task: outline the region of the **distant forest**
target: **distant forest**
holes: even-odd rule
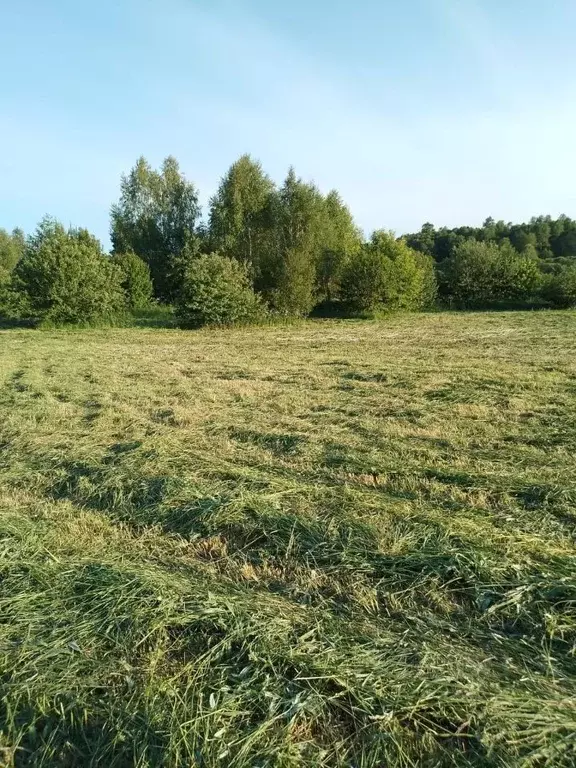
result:
[[[398,237],[387,229],[377,230],[366,239],[337,190],[325,194],[290,170],[282,185],[275,184],[257,161],[245,154],[225,173],[203,219],[196,186],[184,176],[175,158],[169,156],[157,171],[142,156],[121,180],[119,200],[111,207],[111,253],[105,253],[99,241],[85,229],[67,229],[47,216],[27,238],[19,228],[10,233],[0,229],[0,314],[4,319],[53,324],[110,322],[156,304],[170,305],[181,327],[259,322],[277,317],[304,317],[311,314],[349,317],[370,316],[392,310],[428,310],[436,308],[568,308],[576,305],[576,222],[566,216],[534,218],[522,225],[487,219],[481,227],[436,228],[427,222],[418,233]]]
[[[409,246],[423,253],[430,254],[438,263],[450,258],[461,243],[471,239],[481,242],[510,243],[518,252],[523,253],[535,249],[544,270],[554,272],[571,263],[576,259],[576,221],[563,214],[557,220],[549,216],[534,217],[526,224],[513,224],[488,218],[481,227],[464,226],[451,229],[444,227],[436,229],[432,223],[425,223],[418,233],[405,235],[404,238]]]

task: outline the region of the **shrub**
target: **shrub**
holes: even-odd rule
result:
[[[432,256],[424,253],[415,252],[416,262],[420,270],[421,277],[421,281],[419,299],[419,309],[431,309],[436,306],[438,295],[438,283],[435,262]]]
[[[260,320],[266,315],[264,306],[251,287],[246,267],[237,261],[217,254],[201,255],[190,261],[185,272],[175,311],[179,324],[185,328],[195,328],[207,325],[221,325],[246,324]]]
[[[125,296],[121,286],[121,272],[103,253],[99,242],[85,230],[65,230],[61,224],[50,219],[45,219],[32,237],[27,240],[24,254],[14,270],[13,289],[21,295],[22,311],[39,320],[57,323],[90,323],[111,319],[124,311],[126,304]]]
[[[115,254],[112,258],[112,262],[120,269],[122,276],[121,281],[122,287],[126,295],[128,307],[132,310],[146,309],[150,304],[152,299],[153,289],[153,285],[149,267],[143,260],[132,251],[120,254]]]
[[[11,235],[3,229],[0,229],[0,286],[4,286],[8,284],[12,273],[15,267],[22,255],[24,247],[24,237],[21,230],[14,230]]]
[[[443,296],[461,306],[480,307],[507,300],[519,301],[529,299],[536,293],[540,285],[541,275],[537,257],[529,251],[520,255],[509,243],[480,242],[473,240],[468,240],[458,246],[453,255],[441,265],[441,287]]]
[[[314,263],[308,251],[302,248],[293,248],[286,251],[281,262],[277,288],[271,292],[270,302],[275,311],[283,315],[295,317],[309,315],[315,303],[314,287],[315,277],[315,268]]]
[[[391,267],[389,260],[374,251],[364,247],[356,254],[352,256],[344,267],[341,286],[341,293],[343,301],[354,309],[362,311],[371,310],[377,307],[385,293],[385,287],[388,280]]]
[[[543,298],[555,307],[560,308],[567,308],[576,307],[576,265],[571,265],[564,268],[556,274],[550,276],[545,282],[542,291]]]
[[[11,321],[29,317],[31,315],[29,303],[26,296],[15,288],[14,281],[8,282],[0,283],[0,319]]]
[[[342,283],[342,299],[354,309],[362,311],[371,311],[379,308],[400,309],[419,309],[433,302],[436,294],[436,284],[433,264],[431,259],[410,249],[404,241],[395,239],[394,234],[382,231],[374,233],[370,242],[348,260],[343,270]]]

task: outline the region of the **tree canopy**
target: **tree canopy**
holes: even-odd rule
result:
[[[121,179],[121,194],[119,202],[112,207],[111,218],[111,236],[114,253],[123,253],[132,251],[146,262],[150,268],[156,297],[168,301],[173,300],[177,294],[178,287],[173,268],[173,262],[185,249],[190,240],[198,236],[197,228],[201,211],[196,187],[184,177],[175,158],[169,155],[164,161],[160,171],[155,171],[144,157],[140,157],[132,170]]]
[[[7,283],[13,271],[24,252],[25,242],[24,233],[19,229],[15,229],[10,233],[3,229],[0,229],[0,285]]]
[[[405,238],[410,247],[432,256],[438,263],[450,257],[461,244],[469,240],[500,245],[508,241],[520,254],[533,247],[541,260],[544,270],[553,272],[561,269],[567,260],[576,260],[576,221],[565,215],[555,219],[549,216],[534,217],[528,222],[521,224],[508,223],[487,218],[481,227],[459,227],[451,229],[444,227],[437,229],[430,223],[425,223],[418,233],[406,235]]]
[[[91,323],[113,318],[125,310],[126,297],[121,285],[121,272],[103,252],[99,241],[84,229],[65,229],[59,222],[46,217],[26,242],[24,253],[14,271],[14,286],[24,298],[24,312],[37,319],[57,323]]]
[[[312,312],[336,314],[384,310],[416,310],[435,306],[438,300],[450,307],[531,306],[565,307],[575,304],[574,275],[576,271],[576,221],[566,216],[539,216],[518,225],[488,217],[480,227],[437,228],[428,222],[416,233],[399,236],[381,228],[366,238],[337,189],[323,192],[314,182],[301,178],[292,167],[280,184],[275,183],[257,160],[245,153],[228,168],[211,199],[206,219],[202,220],[197,187],[184,176],[176,159],[169,155],[157,170],[142,156],[121,180],[119,201],[111,208],[111,259],[87,230],[65,228],[48,218],[28,240],[21,230],[0,230],[0,312],[4,317],[26,312],[58,322],[80,322],[119,313],[121,306],[135,312],[153,301],[177,305],[182,322],[190,326],[216,318],[218,302],[235,310],[222,309],[222,317],[248,317],[255,305],[279,316],[306,316]],[[201,295],[207,300],[205,311],[199,305]],[[245,300],[246,314],[235,306]]]

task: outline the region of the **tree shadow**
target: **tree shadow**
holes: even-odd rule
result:
[[[130,324],[138,328],[177,328],[178,326],[172,307],[165,305],[158,305],[145,309],[134,310],[131,316],[131,320]]]

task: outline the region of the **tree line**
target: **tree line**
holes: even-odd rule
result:
[[[438,229],[426,223],[418,233],[398,238],[386,230],[378,230],[366,241],[337,190],[324,195],[316,185],[300,179],[292,168],[281,185],[276,185],[258,162],[246,154],[229,168],[209,204],[208,216],[202,218],[197,187],[182,174],[176,159],[169,156],[157,170],[142,157],[121,180],[119,201],[111,208],[111,254],[104,253],[100,242],[85,229],[66,229],[58,222],[46,217],[28,238],[20,230],[0,231],[0,315],[57,323],[94,323],[141,310],[154,302],[172,305],[181,326],[257,322],[269,316],[306,316],[313,312],[353,316],[393,309],[421,310],[442,304],[454,307],[488,307],[501,304],[564,307],[576,305],[576,222],[564,216],[556,220],[542,216],[520,226],[488,219],[481,228]]]

